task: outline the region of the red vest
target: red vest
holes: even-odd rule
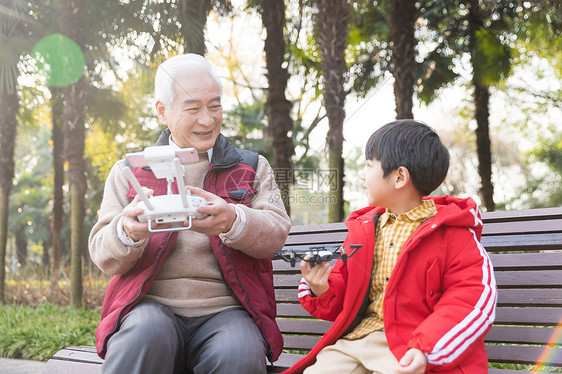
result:
[[[218,235],[209,235],[210,243],[219,264],[224,280],[242,306],[247,310],[260,330],[268,346],[268,358],[272,363],[280,355],[283,345],[282,335],[275,321],[276,309],[271,259],[256,259],[223,244]],[[104,299],[100,324],[96,331],[96,339],[97,351],[100,357],[105,357],[108,339],[119,330],[121,320],[146,294],[173,246],[177,237],[177,232],[163,232],[151,237],[141,257],[134,268],[126,274],[115,275],[111,280]],[[242,162],[242,158],[234,148],[220,135],[214,148],[213,159],[204,179],[204,189],[221,197],[229,203],[251,205],[251,198],[256,191],[253,187],[255,176],[255,168]],[[156,179],[152,171],[139,168],[132,168],[141,185],[153,189],[156,195],[166,194],[167,184],[166,179]],[[127,196],[134,197],[137,193],[131,188]],[[177,186],[174,182],[173,191],[177,193]]]

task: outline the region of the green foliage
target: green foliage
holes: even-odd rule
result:
[[[352,14],[352,20],[349,31],[347,59],[350,63],[348,75],[348,79],[351,81],[353,92],[360,97],[365,97],[371,89],[375,87],[380,83],[380,79],[384,77],[384,72],[390,70],[390,48],[389,44],[390,32],[390,28],[387,17],[387,5],[385,1],[375,1],[371,4],[358,2],[354,4]]]
[[[528,208],[553,207],[562,206],[562,131],[558,131],[553,137],[542,141],[540,145],[530,152],[528,156],[529,163],[536,162],[542,162],[546,164],[552,172],[542,177],[529,180],[522,194],[527,195],[526,204]]]
[[[427,105],[431,103],[438,95],[440,89],[447,86],[456,79],[458,78],[458,74],[453,70],[454,62],[454,55],[441,54],[442,50],[447,48],[442,44],[430,52],[426,58],[422,62],[418,64],[418,77],[417,95],[420,100]]]
[[[9,227],[10,233],[24,231],[27,238],[36,243],[41,243],[49,240],[50,234],[49,223],[50,207],[49,203],[52,195],[52,182],[49,178],[50,176],[51,150],[48,144],[49,138],[48,130],[43,126],[32,133],[18,137],[16,149],[16,175],[10,203],[10,214]]]
[[[558,77],[562,79],[562,8],[559,2],[557,6],[548,6],[548,1],[546,6],[534,6],[530,8],[530,4],[526,5],[527,8],[523,16],[519,18],[519,22],[513,23],[513,29],[517,36],[520,54],[527,54],[532,53],[549,60],[556,70]]]
[[[538,373],[562,373],[562,368],[557,368],[549,366],[544,366],[540,367],[536,365],[516,364],[508,364],[494,363],[490,363],[489,366],[491,368],[498,368],[508,370],[515,370],[527,372]]]
[[[223,132],[232,144],[239,148],[252,150],[259,153],[268,159],[269,163],[273,163],[274,157],[270,140],[265,137],[264,132],[266,122],[264,114],[264,96],[260,100],[250,103],[241,104],[224,113],[223,128]]]
[[[511,67],[511,48],[501,42],[497,36],[492,32],[484,28],[480,28],[476,33],[476,39],[475,48],[472,52],[472,57],[475,68],[478,72],[478,77],[482,85],[492,85],[504,78],[510,73]]]
[[[540,147],[536,148],[533,152],[535,156],[539,160],[548,164],[555,173],[562,175],[562,130],[552,139],[543,142]]]
[[[101,315],[99,310],[64,308],[51,304],[45,303],[33,308],[16,305],[0,306],[0,350],[0,356],[11,358],[22,358],[46,361],[59,350],[72,345],[95,345],[94,334]]]
[[[2,3],[2,11],[0,11],[0,45],[2,45],[0,56],[0,92],[5,93],[12,93],[16,92],[17,79],[20,74],[18,64],[22,55],[31,49],[33,38],[30,37],[30,31],[28,23],[32,18],[28,15],[29,9],[29,4],[25,1],[11,1]]]

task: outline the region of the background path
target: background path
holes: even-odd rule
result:
[[[45,362],[36,361],[28,360],[12,359],[0,358],[0,374],[41,374],[45,365]]]

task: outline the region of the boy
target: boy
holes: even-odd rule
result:
[[[485,250],[479,241],[483,224],[475,202],[471,198],[463,199],[447,196],[425,198],[443,182],[449,166],[449,154],[436,133],[425,124],[412,120],[401,120],[387,124],[375,132],[368,141],[365,152],[367,163],[362,179],[367,192],[369,206],[352,213],[346,222],[348,233],[343,249],[350,253],[350,245],[363,245],[345,264],[339,259],[333,268],[326,262],[313,267],[303,260],[300,265],[303,278],[299,287],[299,301],[314,317],[334,321],[332,326],[307,356],[284,373],[326,374],[359,373],[407,374],[427,372],[477,374],[489,372],[483,338],[494,320],[497,293],[492,265]]]

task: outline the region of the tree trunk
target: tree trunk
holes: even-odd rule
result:
[[[347,45],[348,30],[350,14],[350,6],[346,0],[314,0],[318,10],[315,22],[316,33],[318,38],[324,81],[324,103],[329,123],[329,128],[327,136],[327,142],[330,173],[335,176],[335,182],[331,183],[328,210],[328,222],[339,222],[344,220],[343,179],[344,175],[342,154],[343,144],[343,124],[345,117],[345,106],[344,75],[347,69],[345,61],[345,52]]]
[[[200,0],[182,0],[178,2],[179,13],[179,17],[181,24],[181,32],[183,39],[184,53],[195,53],[204,56],[206,52],[205,39],[205,28],[209,12],[212,8],[212,4],[210,1]]]
[[[468,16],[469,26],[469,45],[471,53],[471,60],[473,72],[472,83],[474,91],[475,118],[477,123],[476,136],[476,140],[478,160],[478,170],[481,181],[481,187],[480,192],[483,206],[489,211],[495,211],[495,203],[493,198],[492,165],[491,144],[489,134],[489,87],[483,83],[481,78],[480,67],[474,55],[477,41],[476,37],[476,33],[479,28],[483,27],[483,20],[480,7],[478,0],[469,0],[469,12]]]
[[[51,90],[52,125],[53,163],[54,187],[53,196],[53,209],[50,222],[51,230],[52,258],[52,281],[56,284],[60,276],[62,252],[61,235],[63,220],[63,214],[64,194],[63,190],[64,182],[64,169],[63,146],[64,136],[62,119],[63,113],[63,101],[62,92],[60,89],[52,87]]]
[[[64,115],[65,123],[65,158],[68,163],[68,175],[70,195],[70,214],[71,238],[70,242],[71,260],[71,304],[79,308],[82,304],[82,247],[84,243],[83,231],[84,219],[84,203],[86,187],[84,152],[85,129],[84,124],[84,86],[85,82],[82,78],[78,83],[64,89],[65,102],[65,111]]]
[[[415,36],[415,24],[417,17],[416,1],[410,0],[392,0],[390,3],[390,30],[392,45],[392,73],[394,77],[394,90],[396,106],[397,119],[409,119],[413,118],[413,96],[416,77],[415,46],[417,42]]]
[[[267,32],[264,46],[266,57],[266,61],[268,85],[268,93],[265,110],[269,123],[265,133],[271,140],[275,156],[274,167],[276,179],[287,213],[290,214],[290,207],[289,196],[293,170],[291,159],[294,153],[294,145],[289,133],[293,128],[293,123],[290,116],[291,104],[286,98],[285,93],[289,77],[287,70],[283,66],[285,51],[285,42],[283,32],[285,21],[285,5],[283,0],[262,0],[262,23]]]
[[[28,250],[27,239],[25,229],[25,227],[20,227],[13,231],[12,230],[16,249],[16,256],[19,262],[23,266],[27,266],[28,254]]]
[[[489,135],[489,88],[473,81],[474,93],[475,115],[477,124],[476,135],[476,146],[478,157],[478,170],[481,180],[481,187],[480,192],[483,206],[489,211],[495,211],[495,203],[493,197],[494,188],[492,182],[492,164],[491,143]]]
[[[48,268],[50,260],[49,249],[50,245],[50,241],[47,241],[47,240],[42,243],[43,250],[42,261],[42,265],[46,268]]]
[[[68,163],[68,175],[70,195],[70,214],[71,238],[70,242],[71,258],[71,304],[79,308],[82,304],[82,247],[84,243],[83,233],[84,217],[84,203],[86,187],[84,152],[85,129],[84,124],[84,86],[85,82],[82,78],[78,83],[64,89],[65,102],[65,111],[64,115],[65,123],[65,158]]]
[[[82,281],[82,254],[83,236],[84,214],[84,194],[78,183],[70,183],[70,196],[71,210],[70,214],[71,234],[71,261],[70,268],[71,290],[71,304],[76,307],[82,307],[82,294],[83,290]]]
[[[8,227],[9,205],[9,200],[10,190],[6,190],[4,187],[0,187],[0,262],[0,305],[5,304],[5,279],[6,275],[5,273],[6,253],[8,237],[7,232],[8,234],[7,225]]]
[[[17,121],[16,116],[19,109],[19,101],[16,91],[10,91],[5,87],[0,87],[0,187],[0,304],[5,303],[4,289],[5,291],[5,263],[8,235],[9,197],[11,192],[14,173],[14,149],[17,126]]]
[[[84,153],[85,127],[85,79],[81,77],[79,81],[63,89],[64,101],[64,112],[63,116],[65,127],[65,139],[64,150],[65,158],[68,163],[68,178],[71,197],[71,280],[71,304],[79,308],[82,304],[82,247],[85,243],[83,236],[84,214],[84,199],[86,188]],[[72,39],[84,50],[84,46],[86,26],[86,0],[59,0],[59,25],[61,33]]]

